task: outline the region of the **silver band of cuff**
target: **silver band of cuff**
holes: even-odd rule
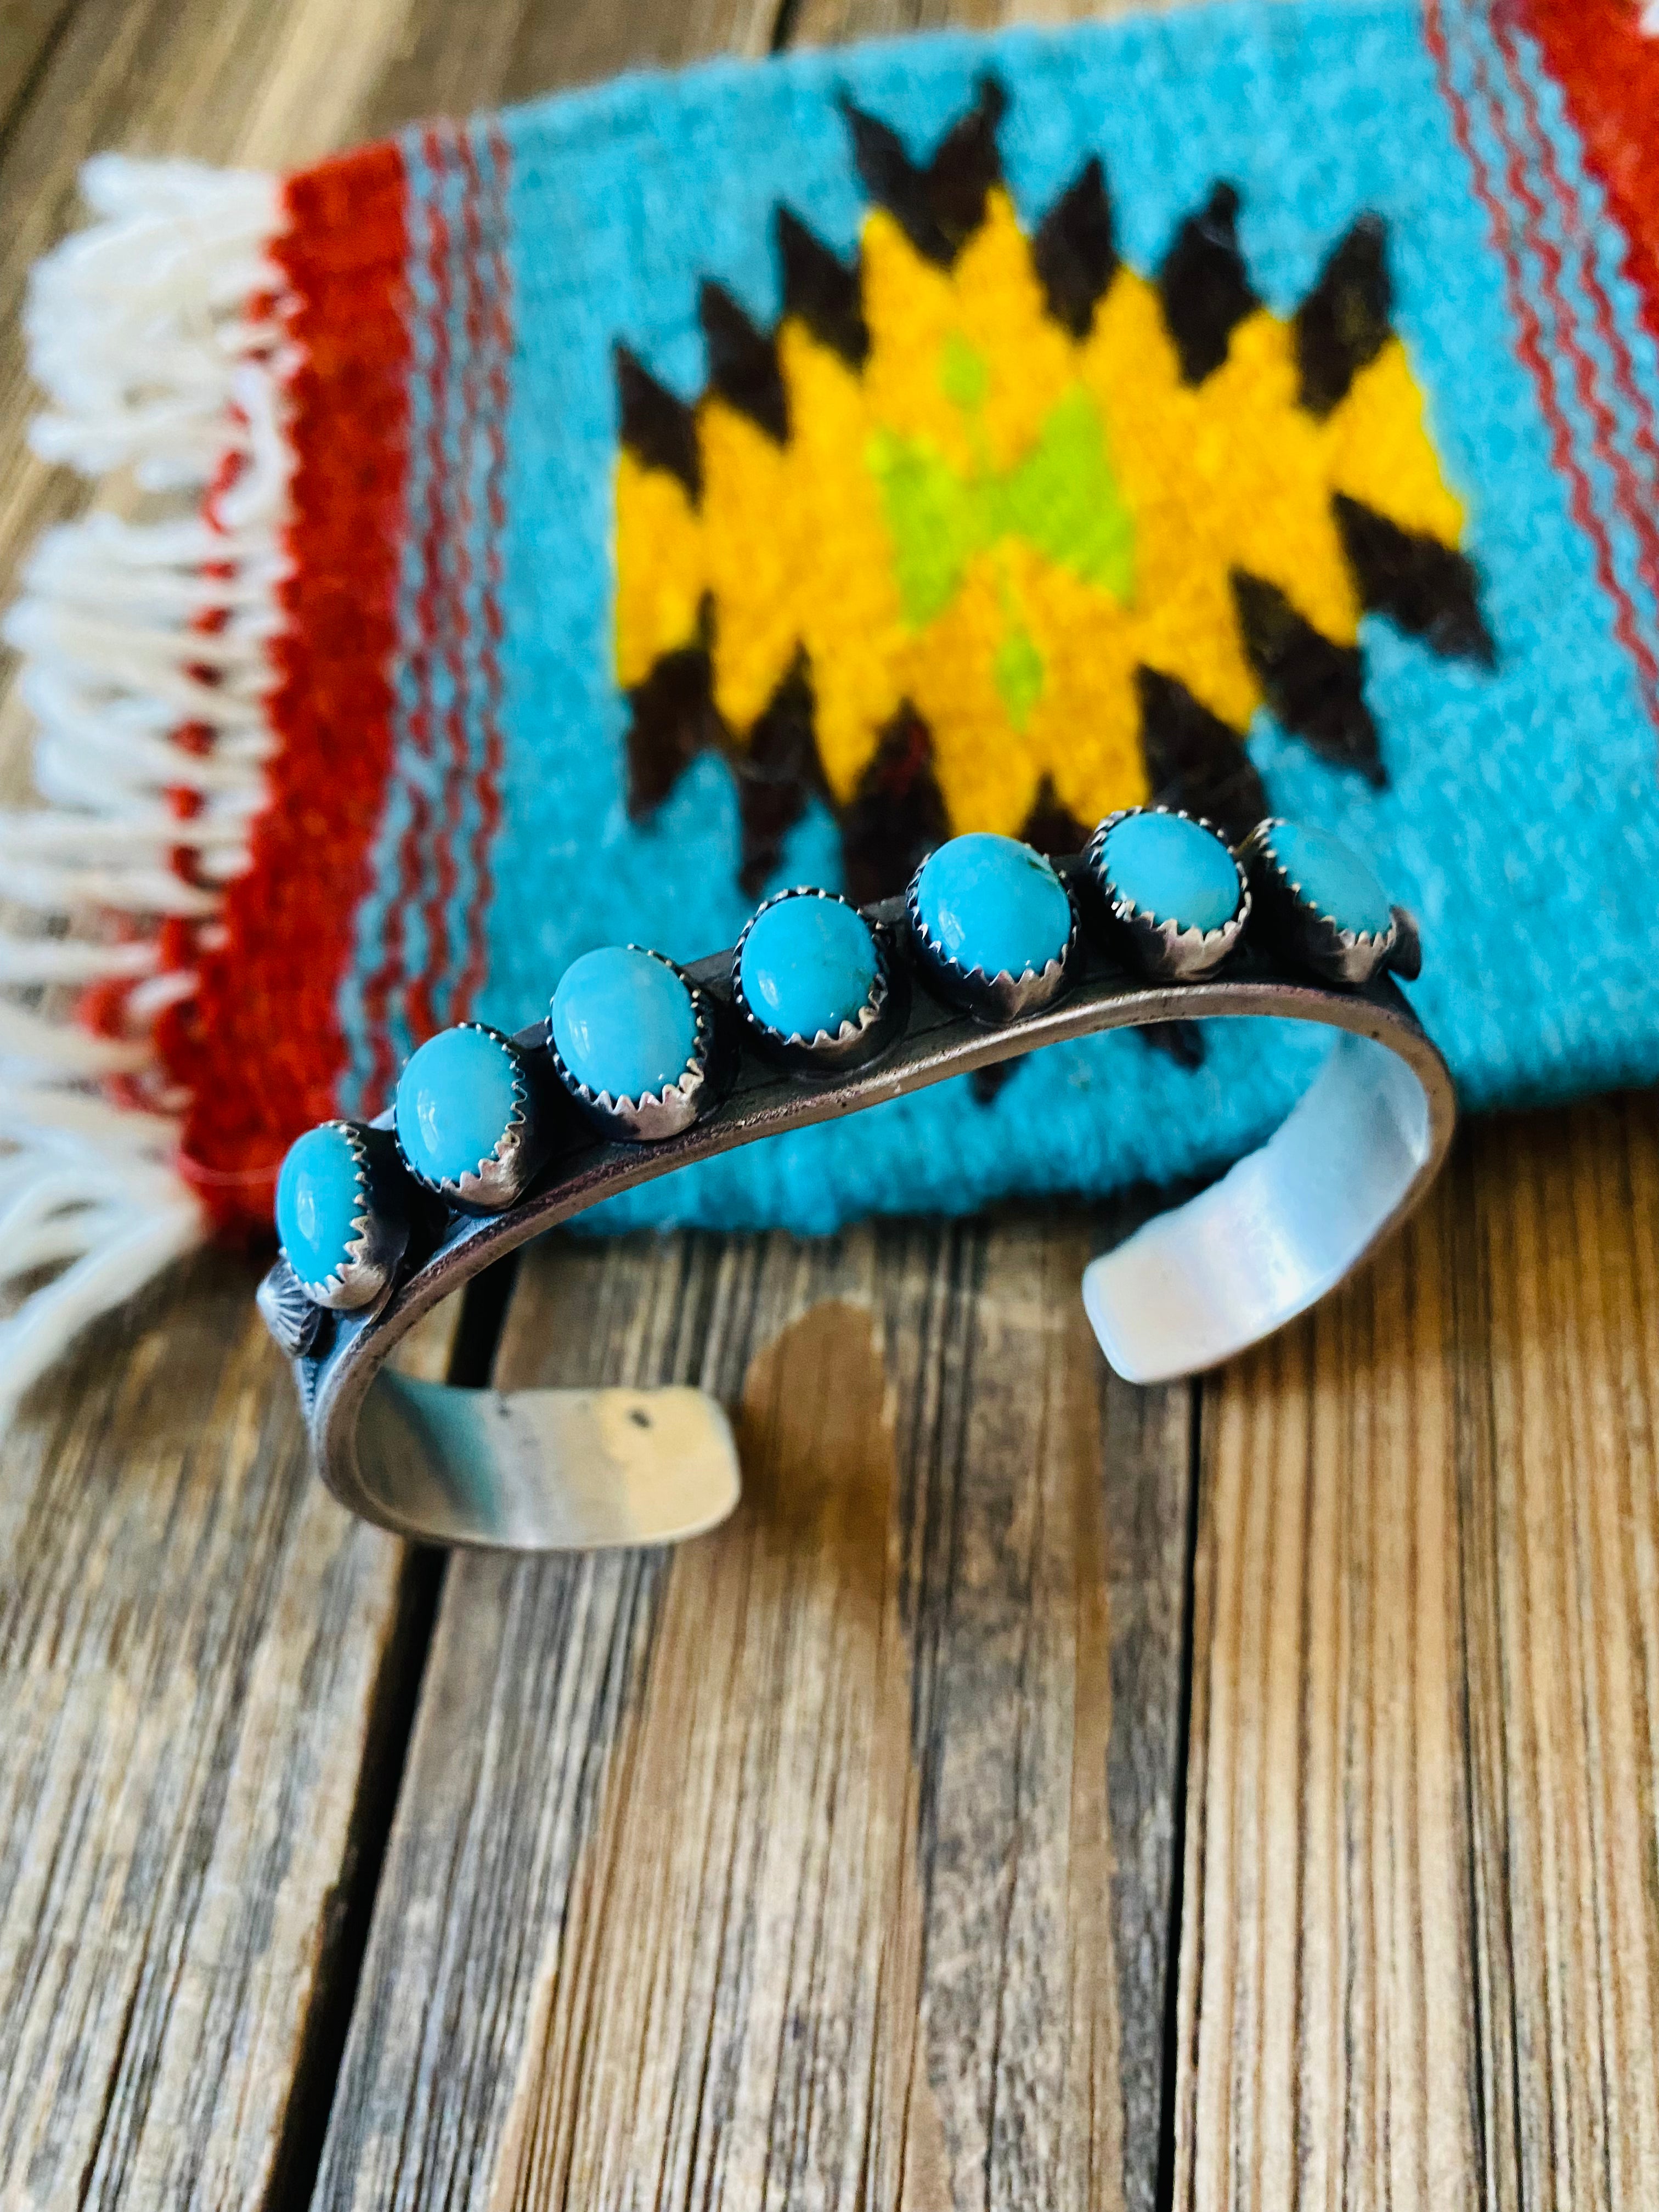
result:
[[[1108,1358],[1132,1381],[1163,1380],[1212,1365],[1267,1334],[1325,1295],[1422,1197],[1443,1158],[1455,1121],[1454,1091],[1442,1057],[1388,975],[1358,988],[1332,988],[1246,945],[1221,973],[1181,984],[1138,981],[1085,941],[1065,996],[1023,1017],[993,1022],[943,1004],[915,975],[904,1028],[876,1064],[814,1079],[792,1074],[742,1043],[742,1023],[731,1021],[731,1079],[720,1102],[690,1127],[649,1146],[589,1134],[553,1157],[529,1194],[504,1212],[451,1220],[440,1243],[371,1316],[337,1315],[295,1365],[318,1472],[342,1502],[372,1522],[425,1540],[539,1550],[671,1540],[716,1523],[737,1500],[738,1476],[728,1426],[715,1401],[696,1391],[468,1391],[415,1382],[384,1369],[388,1354],[416,1322],[492,1261],[606,1197],[738,1146],[862,1109],[1043,1045],[1116,1028],[1215,1018],[1273,1017],[1326,1024],[1340,1033],[1318,1077],[1276,1135],[1196,1197],[1156,1218],[1086,1271],[1085,1304]],[[732,955],[726,952],[687,969],[723,1020],[730,1007]],[[872,917],[902,922],[899,901]]]

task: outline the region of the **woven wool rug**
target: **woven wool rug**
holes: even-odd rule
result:
[[[39,726],[40,809],[3,822],[0,890],[61,925],[3,947],[4,1267],[61,1267],[0,1331],[0,1389],[15,1394],[79,1323],[210,1230],[263,1226],[285,1145],[315,1118],[380,1109],[412,1045],[467,1013],[511,1029],[537,1018],[567,960],[596,942],[635,939],[686,957],[731,943],[760,895],[794,880],[885,895],[947,834],[987,828],[1069,850],[1105,811],[1156,795],[1241,830],[1267,810],[1323,823],[1376,856],[1390,893],[1419,912],[1430,956],[1414,998],[1474,1108],[1652,1079],[1659,1070],[1659,57],[1629,0],[1280,0],[983,40],[949,36],[632,80],[362,150],[284,180],[104,159],[85,179],[95,220],[41,266],[28,308],[45,453],[95,474],[129,470],[163,502],[133,522],[98,513],[42,544],[9,625]],[[614,1204],[611,1219],[826,1229],[859,1215],[1206,1172],[1255,1139],[1308,1075],[1306,1041],[1226,1025],[1052,1048],[992,1091],[963,1082],[722,1159]]]

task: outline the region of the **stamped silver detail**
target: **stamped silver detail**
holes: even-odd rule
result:
[[[325,1310],[308,1296],[285,1255],[279,1257],[256,1290],[256,1303],[270,1332],[282,1351],[291,1359],[298,1359],[312,1351],[325,1321]]]
[[[1234,951],[1251,915],[1252,898],[1248,876],[1235,853],[1231,855],[1238,879],[1239,902],[1231,920],[1213,930],[1184,929],[1170,920],[1158,920],[1116,891],[1104,863],[1104,845],[1111,829],[1131,815],[1158,812],[1188,821],[1217,836],[1224,847],[1227,840],[1209,819],[1178,808],[1159,807],[1115,810],[1099,823],[1087,849],[1088,878],[1102,899],[1111,921],[1139,971],[1158,981],[1173,981],[1190,980],[1211,972]]]

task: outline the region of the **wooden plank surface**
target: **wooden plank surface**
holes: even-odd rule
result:
[[[1079,1224],[1042,1216],[991,1228],[864,1231],[832,1243],[705,1238],[537,1249],[526,1261],[496,1371],[507,1387],[580,1380],[697,1380],[738,1404],[745,1502],[726,1529],[675,1551],[527,1564],[470,1557],[451,1564],[319,2183],[321,2205],[1152,2205],[1156,2165],[1191,1393],[1132,1393],[1105,1380],[1076,1297],[1089,1237]]]
[[[1188,1391],[1139,1395],[1105,1384],[1077,1301],[1087,1230],[1040,1217],[1007,1231],[852,1237],[842,1246],[700,1243],[536,1256],[520,1279],[497,1381],[701,1379],[742,1406],[746,1504],[731,1528],[670,1558],[526,1565],[459,1559],[450,1569],[319,2188],[323,2204],[1153,2204],[1158,2182],[1190,1446]],[[892,7],[832,24],[807,7],[779,18],[781,37],[910,27]],[[591,73],[587,18],[557,50],[518,40],[543,71]],[[757,21],[734,43],[763,51],[770,27]]]
[[[432,1574],[334,1507],[304,1473],[291,1385],[250,1307],[253,1267],[222,1257],[197,1262],[89,1336],[77,1356],[35,1391],[0,1454],[0,2206],[237,2207],[293,2202],[314,2168],[341,2033],[340,1975],[349,1989],[388,1811],[431,1600]],[[86,488],[35,463],[21,442],[29,405],[15,317],[27,264],[75,219],[74,172],[85,155],[110,145],[251,163],[302,161],[346,137],[403,25],[404,0],[363,0],[344,15],[328,0],[77,0],[38,42],[14,87],[15,46],[0,56],[0,92],[16,92],[0,137],[0,579],[7,580],[38,527],[83,500]],[[21,716],[7,706],[3,771],[9,797],[23,786]]]
[[[818,45],[895,33],[954,28],[996,29],[1011,21],[1051,25],[1194,4],[1194,0],[787,0],[785,19],[789,43]]]
[[[52,49],[65,28],[76,0],[0,0],[0,155],[3,150],[17,119],[27,106],[33,82],[47,65]]]
[[[1659,1110],[1650,1097],[1480,1127],[1407,1237],[1306,1322],[1231,1369],[1206,1395],[1181,1971],[1178,2207],[1522,2206],[1626,2212],[1659,2203],[1659,1884],[1655,1789],[1659,1680],[1659,1479],[1653,1418],[1659,1365]]]
[[[403,1668],[396,1547],[347,1520],[304,1471],[297,1410],[247,1297],[246,1269],[215,1258],[94,1336],[27,1426],[8,1442],[0,1503],[0,2205],[250,2205],[263,2202],[301,2113],[307,2019],[334,1962],[343,1885],[387,1779],[374,1765],[375,1720]]]

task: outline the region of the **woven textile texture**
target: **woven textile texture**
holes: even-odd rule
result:
[[[131,774],[176,899],[122,898],[122,945],[78,1004],[110,1064],[66,1066],[61,1083],[160,1132],[149,1152],[221,1224],[263,1222],[284,1146],[315,1118],[380,1110],[411,1046],[461,1015],[523,1025],[582,949],[631,939],[686,958],[731,943],[758,897],[792,881],[888,894],[943,836],[990,828],[1070,850],[1110,807],[1167,798],[1239,830],[1266,811],[1322,823],[1376,857],[1390,893],[1419,914],[1429,957],[1413,996],[1473,1107],[1544,1099],[1659,1074],[1659,53],[1623,0],[1275,0],[991,39],[933,38],[622,82],[331,161],[231,216],[212,178],[107,185],[111,220],[187,240],[213,285],[222,374],[181,460],[112,368],[126,447],[106,453],[74,369],[52,367],[56,318],[97,326],[96,234],[35,303],[37,355],[58,404],[57,448],[89,468],[159,455],[206,503],[176,569],[196,586],[145,731],[175,764]],[[1051,1048],[990,1091],[964,1082],[725,1158],[612,1203],[608,1218],[824,1229],[874,1209],[965,1209],[1010,1191],[1086,1190],[1206,1170],[1255,1139],[1305,1081],[1316,1045],[1226,1025]],[[56,760],[76,757],[58,592],[45,560],[18,623]],[[146,708],[100,673],[100,729]],[[232,543],[258,484],[262,536]],[[97,815],[86,774],[64,819]]]

